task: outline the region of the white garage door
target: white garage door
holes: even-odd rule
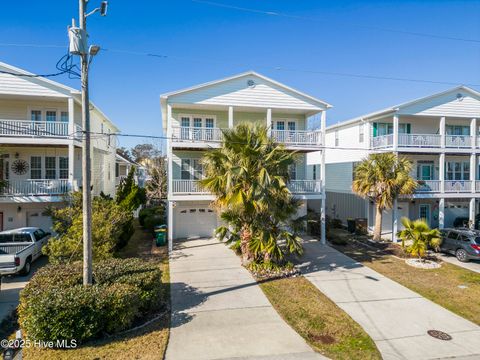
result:
[[[51,218],[50,217],[43,214],[42,211],[38,210],[39,211],[28,211],[27,214],[27,226],[32,227],[38,227],[42,229],[47,232],[51,232],[52,222]]]
[[[215,212],[211,209],[207,207],[193,207],[183,207],[175,209],[175,238],[181,239],[182,238],[205,237],[210,237],[212,236],[217,225],[217,218]]]

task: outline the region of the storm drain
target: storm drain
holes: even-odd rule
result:
[[[437,330],[429,330],[427,331],[428,335],[429,335],[437,339],[446,341],[451,340],[452,340],[452,337],[448,334],[444,332]]]

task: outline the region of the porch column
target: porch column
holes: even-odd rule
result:
[[[439,201],[439,229],[443,229],[444,227],[445,220],[444,216],[445,208],[445,200],[444,198],[440,198]]]
[[[322,149],[321,152],[321,170],[320,168],[321,190],[322,197],[321,206],[321,243],[326,245],[326,176],[325,153],[325,149]],[[322,143],[325,147],[325,140],[326,118],[326,110],[321,111],[321,129]]]
[[[469,226],[472,230],[474,228],[475,222],[475,205],[476,203],[475,198],[471,198],[470,200],[469,209]]]
[[[471,192],[473,193],[477,192],[474,190],[476,190],[475,181],[477,177],[476,154],[474,153],[473,152],[470,156],[470,172],[471,188]]]
[[[445,192],[445,153],[441,153],[439,157],[439,172],[440,188],[440,192],[443,193]]]
[[[74,119],[74,100],[71,96],[68,99],[68,117],[69,115],[68,124],[68,132],[70,135],[70,140],[68,146],[68,178],[69,186],[71,190],[75,190],[74,185],[75,156],[75,148],[73,143],[73,139],[75,136],[79,136],[82,134],[74,134],[75,130]]]
[[[477,138],[477,123],[476,118],[472,118],[470,124],[470,132],[472,144],[471,145],[472,149],[474,149],[476,148]]]
[[[231,129],[233,128],[233,106],[229,106],[228,109],[228,128]]]
[[[174,207],[173,206],[174,202],[172,201],[168,201],[168,208],[167,212],[168,222],[168,249],[170,253],[173,249],[173,211]]]
[[[445,143],[446,145],[445,138],[446,140],[445,121],[445,117],[442,117],[440,118],[439,133],[441,137],[441,148],[445,148]]]
[[[397,223],[398,203],[396,198],[395,198],[393,203],[392,212],[392,242],[397,242],[398,223]]]
[[[272,109],[270,108],[268,108],[267,111],[266,121],[267,131],[269,137],[271,136],[272,124]]]
[[[393,117],[393,150],[396,151],[397,151],[398,147],[399,129],[399,118],[398,114],[395,114]]]

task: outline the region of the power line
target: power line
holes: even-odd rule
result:
[[[342,25],[346,26],[386,32],[396,33],[414,36],[458,41],[479,44],[480,40],[475,39],[458,37],[411,31],[367,25],[357,24],[347,24]],[[273,11],[267,11],[256,9],[241,7],[227,4],[204,0],[190,0],[195,3],[218,7],[240,11],[261,14],[269,16],[290,18],[294,19],[318,22],[322,22],[320,19],[316,18],[295,15]]]
[[[292,72],[310,74],[330,76],[345,77],[365,79],[404,82],[420,83],[446,85],[450,85],[454,86],[461,84],[468,86],[476,87],[480,86],[480,84],[446,81],[412,78],[366,74],[343,72],[326,71],[310,69],[306,69],[278,66],[261,66],[254,66],[254,68],[270,70],[271,71]],[[229,59],[228,61],[210,58],[201,58],[181,57],[172,55],[150,52],[125,50],[121,49],[109,49],[107,48],[102,50],[104,51],[114,53],[119,53],[143,56],[165,59],[172,59],[198,63],[221,64],[227,63],[232,64],[232,63]],[[57,73],[41,75],[26,75],[3,71],[0,72],[16,76],[39,77],[49,77],[58,76],[67,73],[72,74],[74,69],[73,68],[69,71],[62,71]],[[20,46],[21,44],[0,44],[0,46],[7,46],[16,45]],[[236,63],[235,65],[245,67],[245,64]],[[25,46],[29,46],[29,44],[25,44]],[[35,47],[41,47],[40,45]],[[49,48],[51,45],[47,45]]]

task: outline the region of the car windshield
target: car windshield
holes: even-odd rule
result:
[[[31,242],[31,238],[30,234],[26,233],[15,233],[13,234],[0,234],[0,243],[5,243],[24,242]]]

